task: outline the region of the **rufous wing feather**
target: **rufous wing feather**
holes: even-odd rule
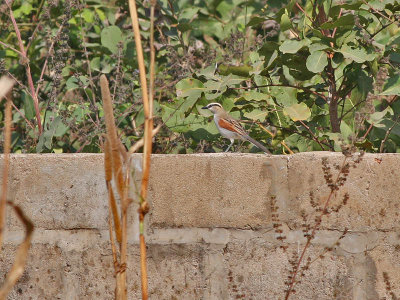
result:
[[[241,125],[235,120],[230,120],[222,118],[220,120],[219,118],[218,124],[220,127],[230,131],[238,133],[240,135],[247,135],[247,134]]]

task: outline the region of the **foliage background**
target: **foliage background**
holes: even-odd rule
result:
[[[168,1],[158,1],[156,29],[157,60],[155,109],[156,123],[165,122],[163,130],[154,140],[155,153],[220,152],[227,146],[228,141],[220,137],[210,115],[200,108],[210,102],[219,102],[236,118],[245,120],[244,126],[250,131],[250,135],[264,143],[274,154],[321,150],[352,150],[354,146],[370,152],[400,152],[399,100],[400,86],[400,37],[399,20],[400,2],[395,0],[353,1]],[[25,62],[14,49],[19,49],[16,31],[11,21],[9,8],[5,2],[0,7],[0,73],[14,77],[18,82],[13,93],[14,106],[12,144],[12,152],[101,152],[104,126],[98,83],[101,74],[106,74],[110,80],[120,137],[128,148],[142,136],[144,119],[132,31],[126,1],[32,0],[14,0],[11,5],[29,60]],[[149,15],[149,2],[138,2],[145,53],[148,59]],[[44,133],[39,134],[32,97],[27,81],[26,64],[30,66],[33,82],[38,93],[39,108]],[[243,152],[258,151],[247,143],[241,143],[235,149]],[[1,119],[3,123],[4,103],[1,103]]]

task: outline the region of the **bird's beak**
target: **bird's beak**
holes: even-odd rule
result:
[[[208,109],[208,107],[206,106],[204,107],[201,108],[203,109]]]

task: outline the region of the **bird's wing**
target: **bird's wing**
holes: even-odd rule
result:
[[[218,124],[221,128],[238,133],[239,135],[243,135],[247,136],[248,135],[246,131],[243,128],[238,121],[234,120],[235,119],[220,118],[218,122]]]

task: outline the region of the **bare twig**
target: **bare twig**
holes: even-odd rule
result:
[[[398,125],[398,121],[396,119],[393,124],[387,131],[384,138],[381,143],[379,152],[382,153],[383,153],[384,145],[385,143],[389,137],[391,132],[396,125]]]
[[[288,147],[284,141],[281,141],[281,145],[287,150],[289,150],[287,151],[291,154],[294,154],[294,152]]]
[[[34,129],[34,127],[32,123],[26,118],[25,114],[20,111],[15,105],[13,101],[11,101],[12,107],[18,112],[28,125],[30,127],[32,128],[30,129]]]
[[[367,1],[363,0],[363,3],[368,6],[371,10],[378,14],[389,21],[390,22],[392,22],[392,20],[388,17],[383,14],[379,11],[372,7]]]
[[[298,121],[308,130],[311,135],[313,140],[318,143],[322,150],[324,151],[326,150],[318,139],[314,134],[308,125],[307,125],[301,120]]]
[[[115,209],[113,207],[115,200],[112,191],[110,182],[111,178],[114,178],[116,187],[121,200],[121,224],[120,261],[116,266],[116,285],[115,296],[117,300],[126,300],[127,298],[126,278],[127,256],[127,210],[130,202],[128,199],[128,193],[129,177],[124,178],[123,171],[123,165],[121,157],[120,141],[118,138],[115,125],[115,121],[113,113],[112,102],[108,82],[105,75],[101,75],[100,81],[107,132],[107,141],[105,147],[105,167],[107,187],[109,191],[109,199],[110,205],[109,209],[113,212],[115,221],[117,213],[114,214]],[[119,238],[118,225],[119,221],[115,223],[117,240]]]
[[[28,81],[28,85],[30,89],[32,96],[34,104],[37,123],[39,131],[39,136],[42,132],[42,128],[41,119],[40,115],[39,102],[34,86],[30,68],[29,60],[27,56],[27,54],[22,41],[21,34],[20,32],[17,24],[11,7],[10,0],[5,0],[6,3],[9,9],[9,12],[10,16],[19,44],[20,51],[21,55],[21,58],[26,70],[26,73]]]
[[[234,90],[249,89],[254,89],[266,87],[288,87],[303,90],[307,92],[309,92],[320,97],[326,102],[327,102],[327,97],[324,95],[311,89],[306,87],[302,87],[293,85],[281,84],[269,84],[265,85],[245,87],[238,87],[230,88]]]
[[[308,16],[308,15],[305,11],[300,5],[300,4],[296,2],[296,6],[300,9],[298,10],[301,10],[308,19],[313,23],[314,23],[314,22],[310,16]]]
[[[11,142],[11,128],[12,116],[11,93],[12,87],[14,83],[12,80],[7,77],[2,77],[0,80],[0,100],[5,96],[7,100],[5,108],[5,113],[4,140],[4,161],[2,179],[2,187],[0,203],[0,248],[2,244],[5,224],[6,212],[7,191],[8,187],[9,161]]]
[[[6,297],[23,273],[28,255],[28,253],[31,243],[32,236],[34,228],[33,224],[25,215],[20,207],[14,204],[10,201],[7,201],[7,204],[11,206],[14,210],[16,214],[26,228],[26,232],[24,240],[19,246],[17,251],[15,257],[14,263],[7,276],[3,285],[0,290],[0,299],[6,299]]]
[[[44,64],[42,68],[40,77],[37,83],[37,86],[35,91],[37,96],[41,84],[44,74],[45,70],[47,66],[48,60],[51,55],[53,49],[58,36],[60,33],[63,27],[63,25],[62,23],[56,34],[47,52],[47,53]]]
[[[130,155],[131,154],[137,152],[142,146],[143,148],[144,143],[144,139],[142,138],[136,142],[129,150]],[[152,136],[155,136],[159,131],[164,124],[160,124],[155,128],[154,128],[152,132]]]
[[[369,127],[363,136],[362,139],[365,139],[369,133],[372,129],[374,125],[374,123],[371,123]]]
[[[22,53],[16,49],[5,43],[1,41],[0,40],[0,44],[4,46],[6,48],[8,48],[12,50],[22,56]]]
[[[6,203],[14,208],[15,213],[25,226],[26,230],[25,238],[18,248],[16,254],[14,263],[7,275],[3,285],[0,290],[0,299],[5,299],[17,281],[23,273],[30,246],[33,230],[33,225],[29,219],[24,214],[22,210],[11,202],[6,200],[7,198],[9,169],[10,167],[11,135],[12,111],[11,90],[14,82],[5,76],[0,79],[0,101],[4,96],[5,93],[7,99],[5,113],[4,142],[4,161],[2,179],[2,189],[0,203],[0,247],[2,246],[6,214],[5,207]]]

